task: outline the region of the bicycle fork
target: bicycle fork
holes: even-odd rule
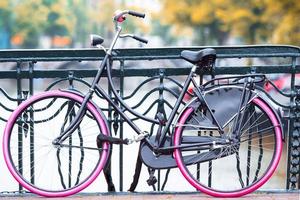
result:
[[[100,79],[102,73],[104,69],[106,64],[106,60],[108,60],[109,55],[107,54],[104,58],[104,60],[101,65],[91,86],[88,92],[84,97],[83,102],[82,102],[78,111],[74,118],[66,129],[61,132],[60,136],[59,136],[52,141],[53,145],[59,145],[64,141],[74,132],[81,122],[84,115],[86,111],[86,108],[87,104],[91,98],[95,91],[96,86],[98,83]]]
[[[60,136],[54,139],[52,142],[53,145],[59,145],[69,137],[78,127],[81,122],[84,115],[86,111],[86,106],[89,100],[92,95],[92,92],[89,92],[85,97],[77,113],[74,118],[64,131],[64,124],[63,124]],[[76,103],[71,103],[72,108],[75,104]],[[68,115],[69,113],[66,114]],[[65,116],[67,117],[69,116]]]

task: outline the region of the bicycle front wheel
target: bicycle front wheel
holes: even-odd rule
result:
[[[245,195],[257,189],[265,183],[271,176],[275,170],[279,162],[282,148],[282,131],[278,120],[275,114],[266,102],[259,97],[255,97],[240,111],[243,115],[241,125],[241,130],[236,141],[231,144],[221,145],[212,145],[208,149],[194,148],[176,149],[174,155],[179,168],[181,172],[190,184],[201,191],[212,196],[221,197],[237,197]],[[210,129],[205,125],[209,119],[200,104],[199,108],[190,107],[185,110],[179,119],[175,132],[174,141],[175,146],[183,144],[187,141],[192,142],[192,138],[202,136],[208,138],[225,138],[216,130]],[[233,124],[235,124],[237,114],[235,115],[223,127],[227,138],[234,138],[229,134],[232,134]]]
[[[36,194],[48,197],[59,197],[71,195],[76,193],[87,187],[99,174],[104,167],[109,157],[110,145],[105,142],[97,145],[96,136],[101,133],[106,135],[110,134],[103,116],[91,102],[87,104],[86,111],[78,128],[60,145],[54,145],[53,140],[59,136],[62,132],[70,123],[76,114],[83,100],[81,96],[69,92],[57,91],[49,91],[32,97],[23,103],[13,112],[6,125],[4,134],[3,147],[4,157],[8,168],[14,177],[23,187]]]

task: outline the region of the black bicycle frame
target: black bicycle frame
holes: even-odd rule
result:
[[[61,135],[54,141],[61,142],[68,138],[81,122],[81,118],[85,112],[86,105],[96,90],[102,97],[109,102],[109,103],[120,115],[130,126],[137,134],[141,134],[145,133],[123,112],[127,111],[139,118],[152,123],[159,124],[159,121],[155,119],[146,117],[135,111],[129,106],[123,100],[118,93],[113,83],[111,71],[112,66],[110,61],[112,60],[112,56],[107,54],[101,64],[93,82],[88,92],[85,96],[81,106],[73,121],[71,123]],[[170,128],[174,119],[185,94],[191,82],[194,86],[195,94],[200,101],[202,105],[206,106],[207,109],[211,115],[214,123],[218,128],[218,130],[222,135],[223,129],[215,118],[214,115],[206,101],[203,92],[205,87],[199,87],[193,77],[195,73],[197,66],[193,66],[187,78],[184,83],[182,90],[169,116],[166,125],[165,123],[161,132],[161,136],[158,142],[158,145],[153,144],[146,138],[145,138],[148,145],[155,151],[160,152],[160,148],[162,152],[166,151],[163,148],[167,137],[166,136],[170,130]],[[102,73],[106,68],[108,81],[112,91],[117,101],[112,100],[108,94],[98,84],[100,80]],[[244,100],[249,98],[249,92],[247,96],[246,94],[249,87],[247,78],[251,77],[255,77],[255,75],[251,74],[250,75],[246,75],[227,77],[228,78],[234,78],[239,79],[245,78],[245,82],[243,90],[239,107],[240,111],[246,101]],[[237,133],[240,127],[240,121],[236,120],[234,127]],[[212,82],[223,78],[216,78],[209,81]],[[173,146],[168,148],[169,149],[181,148]],[[260,77],[262,75],[258,74],[256,75]],[[117,104],[120,103],[121,107]],[[237,119],[240,118],[238,115]],[[237,114],[240,115],[240,112]]]
[[[125,103],[118,93],[115,87],[114,86],[112,79],[111,70],[111,66],[109,60],[107,60],[107,65],[106,63],[108,81],[112,91],[115,97],[124,109],[121,109],[119,105],[109,97],[109,96],[101,87],[97,86],[96,87],[99,92],[103,98],[107,100],[110,104],[135,131],[138,134],[144,133],[144,131],[141,131],[136,125],[124,112],[124,111],[128,111],[132,114],[142,119],[152,123],[159,124],[158,120],[146,117],[138,113]],[[185,94],[186,94],[188,87],[189,86],[191,82],[195,82],[193,79],[194,74],[196,69],[195,65],[191,70],[191,71],[184,83],[183,88],[169,116],[166,124],[164,124],[164,128],[162,130],[161,135],[161,139],[159,140],[158,147],[162,147],[165,141],[166,136],[171,126],[172,122],[174,119]],[[150,147],[154,149],[156,148],[148,139],[147,142],[150,146]]]
[[[105,56],[101,63],[98,71],[90,87],[88,93],[84,97],[84,99],[76,115],[70,124],[60,135],[60,136],[53,140],[53,144],[57,144],[59,145],[71,135],[81,122],[82,118],[86,111],[86,106],[95,91],[99,92],[101,96],[109,102],[109,103],[132,128],[137,134],[144,134],[145,132],[140,129],[124,112],[127,111],[139,118],[155,124],[160,124],[159,120],[146,117],[135,111],[129,106],[123,100],[118,93],[113,83],[112,78],[111,69],[112,67],[111,62],[113,58],[112,56],[112,52],[115,44],[120,35],[122,28],[116,25],[117,32],[112,42],[110,47],[107,51]],[[212,117],[213,123],[217,126],[220,133],[223,133],[223,129],[219,124],[210,108],[205,99],[203,93],[205,86],[205,84],[201,87],[197,85],[193,77],[197,68],[194,64],[187,78],[184,83],[182,90],[167,120],[166,124],[162,124],[163,126],[160,133],[158,133],[160,137],[156,144],[151,144],[149,139],[145,138],[145,140],[153,150],[158,151],[163,148],[165,142],[169,131],[173,121],[179,108],[184,96],[186,93],[191,82],[194,86],[195,90],[194,91],[203,106],[204,104]],[[106,68],[108,81],[112,91],[117,101],[112,100],[108,94],[98,85],[103,72]],[[241,102],[239,106],[239,110],[243,107],[243,101],[246,92],[247,84],[245,84],[243,94],[241,98]],[[255,75],[246,76],[245,75],[241,76],[234,76],[238,78],[251,77]],[[214,81],[219,79],[212,79],[210,82]],[[237,125],[236,129],[237,131],[239,128]],[[173,147],[176,148],[181,148],[179,147]],[[118,104],[120,103],[121,107]],[[236,125],[238,121],[237,119]]]
[[[111,64],[112,56],[107,53],[102,62],[91,86],[88,93],[84,97],[82,104],[74,119],[71,123],[60,136],[55,139],[53,143],[58,144],[62,142],[69,137],[76,128],[77,128],[81,121],[82,116],[84,115],[87,103],[91,98],[95,91],[99,92],[102,97],[109,102],[109,103],[121,116],[130,126],[137,134],[141,134],[145,133],[123,112],[127,111],[136,116],[142,119],[152,123],[159,124],[160,122],[155,119],[149,118],[138,113],[125,103],[118,93],[114,85],[112,80],[111,69],[112,68]],[[174,119],[185,94],[191,82],[198,88],[195,81],[193,77],[197,67],[193,66],[183,86],[183,88],[177,100],[173,109],[168,118],[167,122],[162,130],[160,140],[158,141],[158,145],[153,145],[150,141],[146,139],[147,143],[149,144],[152,149],[157,149],[158,147],[162,147],[166,139],[166,136],[170,129],[172,123]],[[112,91],[117,101],[112,100],[108,94],[98,85],[102,74],[106,68],[108,81]],[[204,99],[202,95],[202,91],[196,93],[200,99]],[[118,105],[118,101],[122,107],[122,108]],[[212,115],[214,114],[210,111]]]

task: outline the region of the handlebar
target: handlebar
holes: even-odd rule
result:
[[[126,16],[127,14],[132,16],[141,18],[145,18],[145,14],[143,13],[138,12],[129,10],[121,11],[117,10],[119,11],[116,11],[114,16],[113,19],[115,23],[116,29],[117,31],[120,27],[121,29],[120,25],[122,22],[126,20]],[[127,35],[120,35],[121,39],[123,37],[130,37],[140,42],[147,44],[148,42],[148,40],[138,36],[129,34],[125,34]]]
[[[148,40],[143,38],[142,37],[130,34],[121,34],[122,29],[121,24],[125,19],[126,21],[126,14],[141,18],[145,18],[145,14],[134,11],[124,10],[126,11],[118,11],[120,10],[116,11],[114,15],[113,20],[115,24],[116,34],[109,48],[106,52],[110,55],[111,54],[116,42],[118,38],[124,38],[129,37],[134,39],[140,42],[148,44]],[[92,35],[91,38],[91,42],[92,46],[98,46],[102,48],[105,48],[100,44],[104,41],[103,40],[100,36],[96,35]]]
[[[144,13],[140,13],[135,11],[128,11],[128,14],[136,17],[144,18],[145,16],[145,14]]]
[[[126,20],[126,14],[130,14],[129,15],[141,18],[144,18],[145,16],[145,14],[144,13],[140,13],[135,11],[125,10],[126,11],[121,11],[117,10],[115,13],[114,17],[113,18],[114,21],[117,22],[124,22],[122,21]]]
[[[147,44],[148,42],[148,40],[138,36],[134,35],[133,34],[132,38],[143,43]]]

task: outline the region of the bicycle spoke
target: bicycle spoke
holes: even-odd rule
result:
[[[97,120],[95,111],[91,111],[91,104],[88,104],[80,125],[73,132],[61,145],[56,145],[52,144],[54,139],[58,137],[63,129],[67,128],[78,111],[80,104],[69,97],[69,93],[57,91],[61,96],[37,99],[35,102],[29,102],[26,108],[22,110],[17,110],[18,114],[16,116],[14,123],[9,132],[9,152],[12,159],[10,161],[15,168],[24,172],[18,175],[28,184],[28,188],[34,188],[38,191],[47,191],[53,195],[57,192],[64,191],[77,191],[77,187],[82,187],[83,183],[95,178],[95,171],[104,167],[103,159],[107,159],[110,149],[108,145],[98,148],[97,145],[97,137],[103,130],[107,130],[106,127],[99,127],[102,125]],[[52,95],[57,95],[53,92],[46,92]],[[30,132],[30,137],[25,135]]]
[[[278,126],[276,121],[271,121],[271,119],[263,109],[257,105],[258,100],[253,99],[250,103],[245,106],[241,112],[244,112],[243,120],[238,120],[241,124],[240,136],[233,135],[233,129],[235,125],[237,114],[233,115],[224,125],[224,136],[217,131],[213,131],[206,127],[197,117],[198,113],[193,112],[193,109],[188,109],[188,114],[185,113],[184,117],[185,121],[181,120],[176,126],[181,128],[177,130],[175,145],[183,144],[184,137],[208,137],[212,134],[211,140],[216,141],[216,135],[222,138],[227,138],[232,144],[220,145],[211,145],[209,149],[205,150],[190,149],[187,152],[183,149],[174,150],[181,153],[183,159],[177,159],[177,162],[181,162],[180,168],[185,177],[189,177],[194,182],[190,182],[198,189],[204,188],[214,193],[225,194],[243,191],[247,188],[252,188],[253,185],[260,182],[273,164],[273,157],[276,153],[277,140],[276,135],[280,129],[276,129]],[[199,136],[199,132],[207,134]]]

